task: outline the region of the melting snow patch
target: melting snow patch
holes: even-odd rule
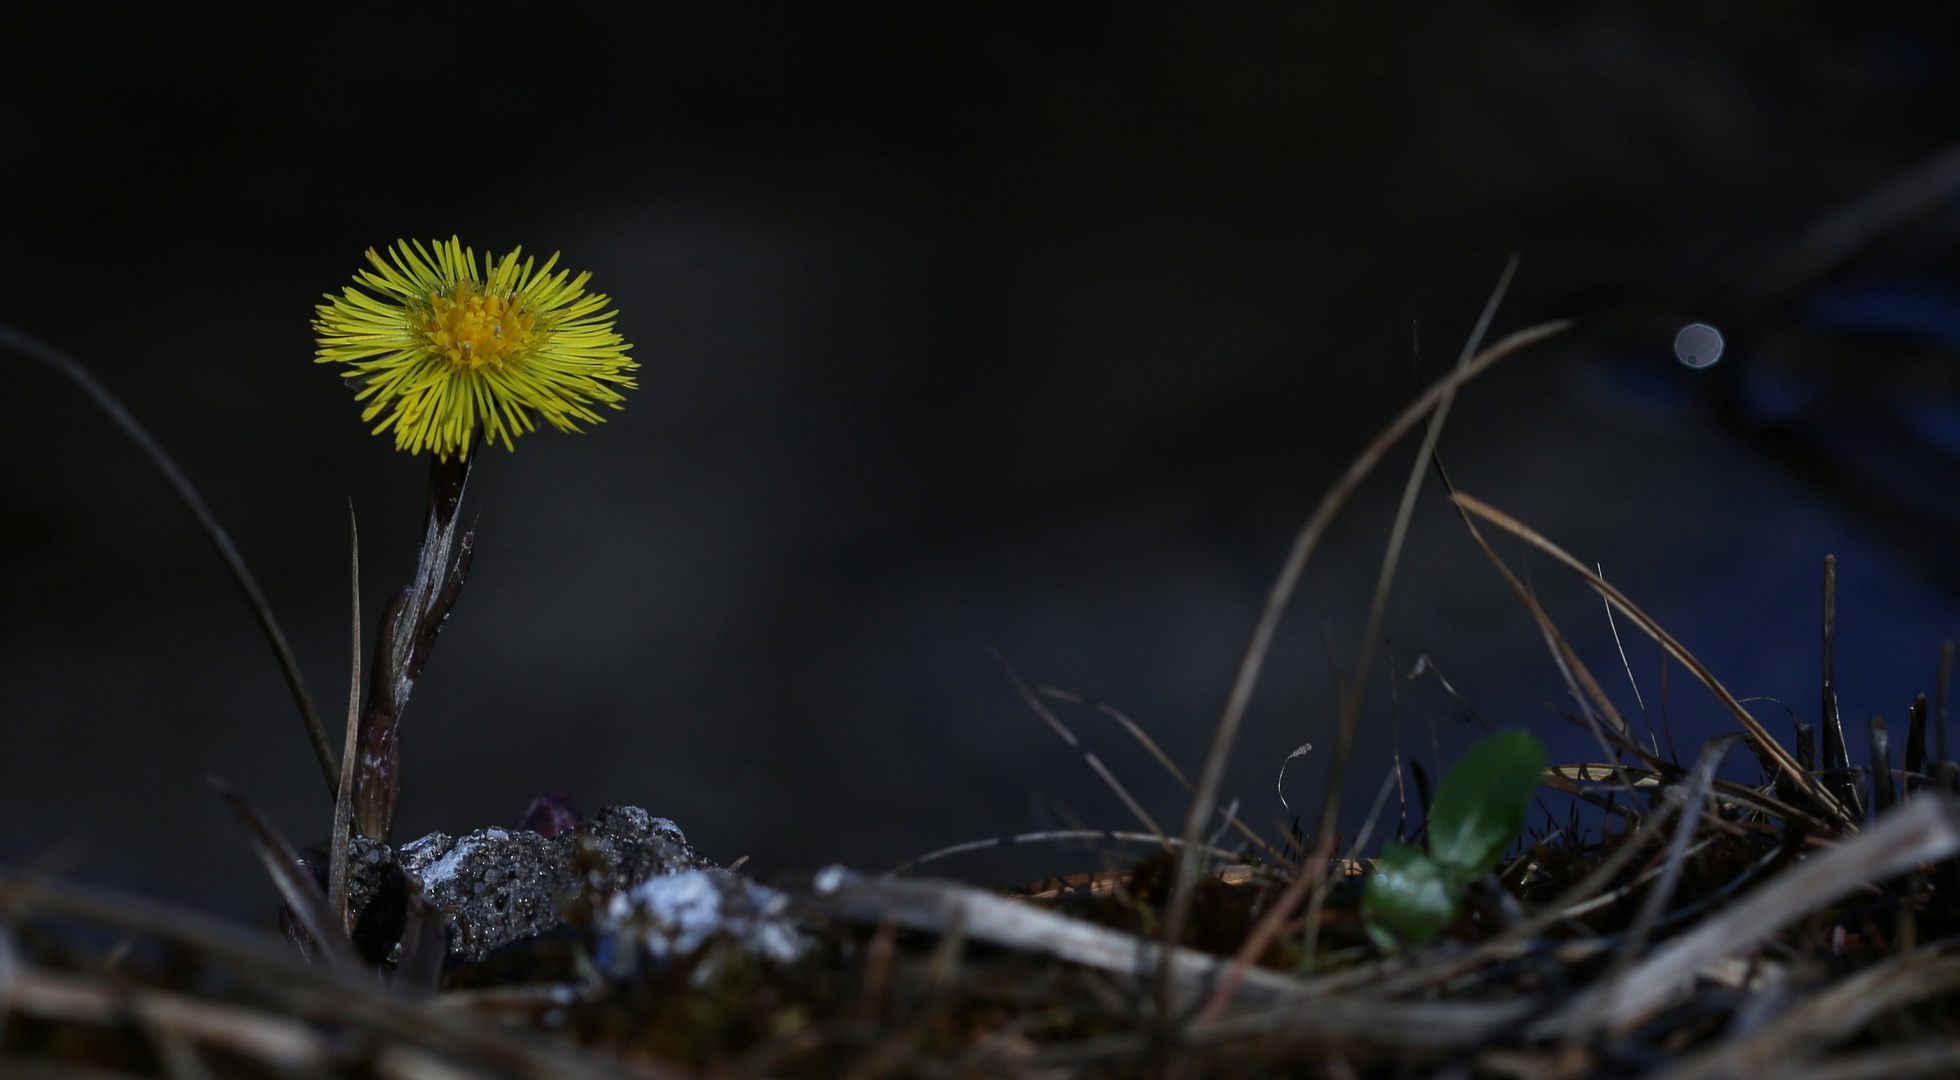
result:
[[[446,881],[456,876],[463,861],[477,848],[477,841],[467,836],[458,840],[448,852],[422,872],[421,876],[425,884],[432,885]]]
[[[791,963],[806,953],[810,943],[787,912],[788,896],[722,870],[692,870],[652,878],[628,891],[616,893],[600,918],[600,931],[609,944],[612,962],[623,966],[641,952],[657,962],[694,953],[719,934],[745,952],[780,963]]]

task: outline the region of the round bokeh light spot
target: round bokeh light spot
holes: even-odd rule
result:
[[[1682,328],[1674,338],[1673,346],[1676,357],[1684,364],[1692,368],[1706,368],[1719,360],[1724,350],[1725,342],[1720,332],[1713,327],[1702,323],[1692,323]]]

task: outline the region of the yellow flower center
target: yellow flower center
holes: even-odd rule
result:
[[[447,358],[453,368],[473,370],[485,367],[499,368],[520,358],[537,336],[534,327],[536,317],[522,293],[507,297],[477,292],[472,282],[456,282],[451,296],[430,293],[426,330],[429,349]]]

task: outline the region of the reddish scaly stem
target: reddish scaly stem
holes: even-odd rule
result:
[[[470,471],[470,458],[460,456],[454,459],[432,458],[424,536],[414,581],[396,594],[383,615],[376,642],[368,701],[361,721],[355,781],[355,822],[364,838],[388,843],[400,793],[400,720],[413,687],[467,577],[473,551],[473,533],[462,537],[460,554],[452,562],[450,555],[456,544],[457,514]]]

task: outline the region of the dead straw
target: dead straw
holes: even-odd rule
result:
[[[1187,776],[1136,721],[1106,702],[1064,689],[1045,684],[1034,687],[1036,692],[1055,699],[1096,710],[1115,722],[1134,738],[1188,793],[1194,789]],[[1233,809],[1227,807],[1222,815],[1231,826],[1275,863],[1291,867],[1292,860],[1242,821]]]
[[[1810,797],[1844,829],[1853,830],[1852,815],[1841,802],[1817,783],[1735,698],[1704,665],[1626,597],[1561,548],[1512,517],[1467,494],[1459,492],[1451,497],[1463,508],[1509,532],[1550,555],[1580,575],[1591,586],[1658,643],[1670,655],[1689,670],[1726,707],[1748,733],[1756,738]]]
[[[1090,769],[1096,773],[1137,820],[1147,829],[1166,852],[1172,851],[1172,845],[1159,825],[1092,750],[1082,744],[1076,734],[1047,707],[1001,654],[995,651],[994,658],[1025,704],[1071,748],[1079,752]]]
[[[1570,328],[1571,320],[1556,320],[1515,332],[1462,364],[1434,384],[1405,410],[1370,444],[1326,494],[1302,528],[1267,597],[1218,724],[1181,834],[1186,842],[1166,923],[1166,943],[1176,941],[1189,910],[1195,867],[1193,848],[1212,812],[1234,742],[1269,653],[1280,620],[1309,559],[1328,527],[1357,487],[1400,439],[1462,386],[1504,356]],[[1316,875],[1310,860],[1302,869],[1302,878]]]
[[[1577,1036],[1606,1027],[1622,1027],[1675,1000],[1690,984],[1695,971],[1715,960],[1745,952],[1796,919],[1864,887],[1866,883],[1906,873],[1922,863],[1936,862],[1960,852],[1960,804],[1945,794],[1925,793],[1846,843],[1817,854],[1777,876],[1734,905],[1675,938],[1644,961],[1612,979],[1593,986],[1570,1005],[1532,1028],[1534,1036]]]

